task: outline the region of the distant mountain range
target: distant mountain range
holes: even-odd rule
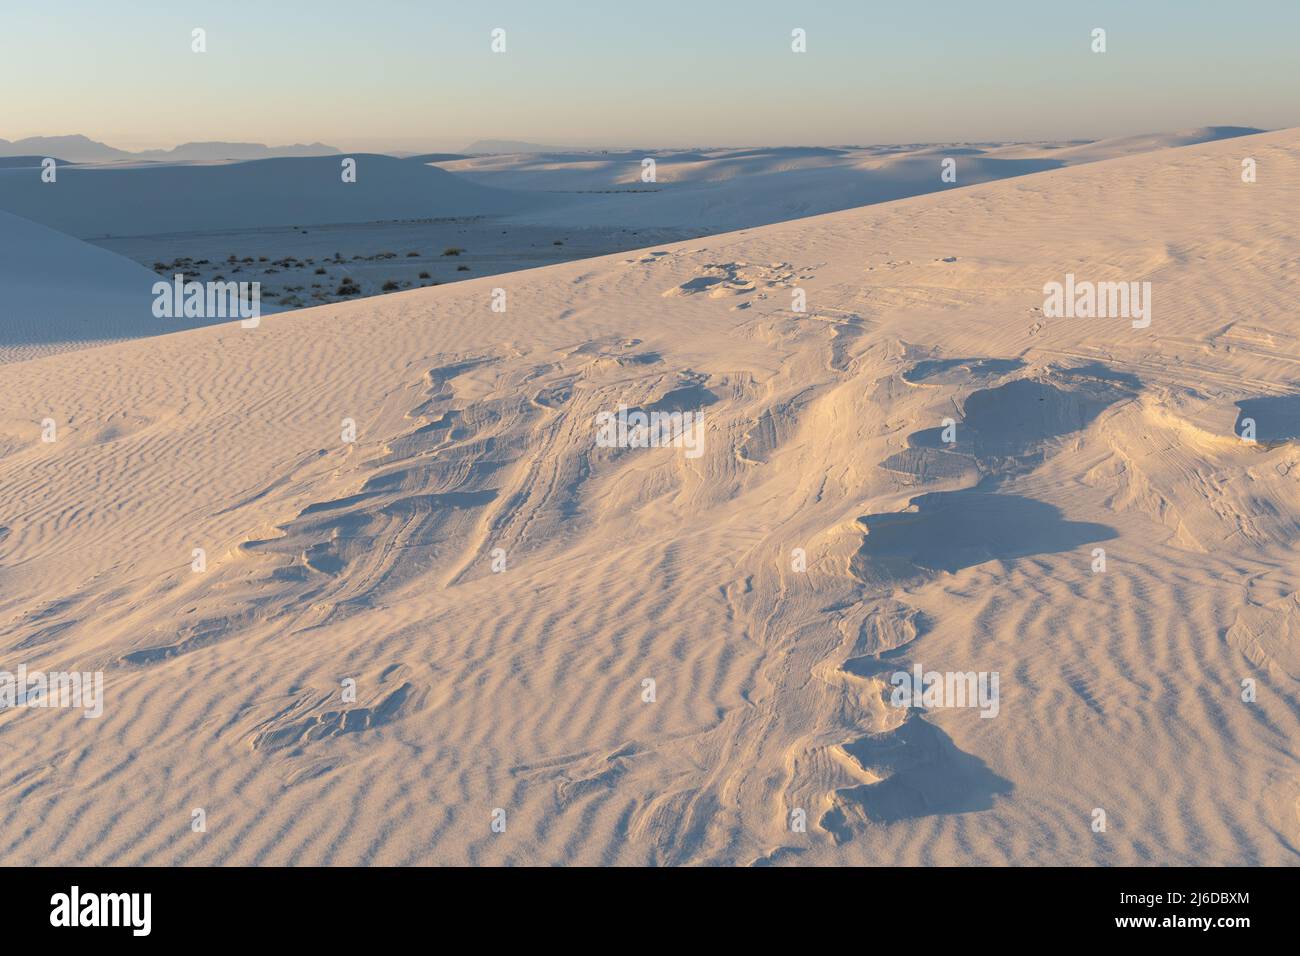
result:
[[[23,156],[49,156],[72,162],[101,162],[125,160],[170,161],[242,160],[294,156],[335,155],[341,153],[337,148],[320,143],[290,145],[271,147],[261,143],[197,142],[185,143],[168,150],[158,149],[134,152],[118,149],[80,135],[31,137],[11,142],[0,138],[0,157]]]

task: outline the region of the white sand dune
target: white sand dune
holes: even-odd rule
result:
[[[0,364],[64,350],[191,327],[199,323],[183,320],[162,322],[153,317],[151,287],[159,277],[131,260],[0,210]]]
[[[295,157],[240,162],[168,163],[129,161],[61,168],[56,183],[41,182],[38,155],[0,160],[0,208],[102,246],[169,277],[181,271],[192,281],[258,281],[265,313],[531,267],[721,231],[761,225],[1149,150],[1213,140],[1251,132],[1237,127],[1216,127],[1070,146],[1047,144],[782,148],[662,152],[656,184],[640,184],[641,152],[580,152],[478,157],[425,165],[418,159],[360,154],[357,183],[342,182],[342,156]],[[39,320],[44,351],[73,348],[76,328],[85,328],[82,346],[117,339],[112,311],[94,317],[73,309],[71,324]],[[258,144],[200,143],[177,147],[174,156],[259,148]],[[158,334],[204,323],[135,323],[127,337]],[[0,329],[0,346],[11,355],[35,355],[26,332],[7,346]],[[956,182],[944,183],[938,173],[945,157],[958,162]],[[39,143],[80,142],[76,136]]]
[[[349,156],[286,157],[227,163],[144,163],[60,168],[56,183],[43,183],[31,169],[0,169],[0,208],[83,239],[294,225],[500,214],[546,206],[547,197],[507,192],[467,182],[440,169],[380,155],[356,154]],[[343,182],[342,159],[351,158],[357,162],[356,182]]]
[[[475,183],[512,190],[570,193],[568,202],[520,212],[514,219],[572,225],[634,225],[641,228],[662,228],[689,224],[702,232],[733,230],[935,192],[1072,165],[1261,132],[1242,127],[1211,127],[1061,146],[1057,144],[971,144],[826,148],[808,147],[657,151],[557,152],[483,156],[436,164]],[[655,183],[642,183],[642,162],[647,157],[655,159]],[[946,182],[939,176],[944,159],[954,159],[956,181]]]
[[[49,864],[752,864],[1296,864],[1300,837],[1297,539],[1300,535],[1300,326],[1296,317],[1300,134],[1293,130],[1139,155],[624,254],[269,317],[254,331],[229,324],[11,364],[0,370],[0,666],[105,672],[105,715],[43,709],[0,710],[0,855]],[[1000,673],[1000,712],[890,707],[888,674],[913,668]],[[1045,318],[1043,285],[1065,277],[1152,283],[1153,320]],[[704,411],[704,449],[597,447],[595,416],[618,407]],[[1258,421],[1257,444],[1236,437],[1243,416]],[[1240,181],[1244,155],[1258,160],[1258,183]],[[946,417],[958,423],[955,446],[937,436]],[[39,440],[43,418],[59,423],[57,442]],[[494,288],[507,291],[508,311],[491,312]],[[1256,681],[1258,700],[1242,702],[1242,680]]]
[[[1096,161],[1155,150],[1182,147],[1258,134],[1264,131],[1251,127],[1221,126],[1212,126],[1186,129],[1163,133],[1110,138],[1071,146],[1057,151],[1055,155],[1069,163]]]

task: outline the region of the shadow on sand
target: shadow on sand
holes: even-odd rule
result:
[[[989,561],[1063,552],[1091,543],[1116,538],[1116,530],[1104,524],[1066,521],[1057,507],[1023,496],[970,490],[930,493],[911,499],[909,511],[866,516],[858,520],[868,534],[852,562],[853,573],[865,581],[911,578],[922,572],[954,572]]]
[[[912,710],[902,725],[890,733],[864,737],[843,747],[866,771],[886,777],[879,782],[837,790],[835,806],[825,814],[820,823],[839,843],[852,839],[851,816],[858,815],[874,823],[884,824],[934,815],[976,812],[993,808],[995,797],[1011,793],[1013,784],[991,771],[981,759],[961,751],[941,728],[921,718],[920,711]]]

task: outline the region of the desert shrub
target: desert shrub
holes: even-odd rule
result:
[[[431,277],[429,272],[425,271],[421,271],[418,276],[418,278],[423,279],[428,279]]]
[[[384,282],[381,288],[382,291],[394,291],[400,289],[400,283],[391,279]]]
[[[327,275],[327,270],[323,267],[317,267],[314,274],[319,275]]]
[[[463,248],[457,247],[447,247],[442,254],[444,256],[458,256],[465,251]]]
[[[470,267],[466,265],[461,265],[457,267],[457,271],[470,271]]]

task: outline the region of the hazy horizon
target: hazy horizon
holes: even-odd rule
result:
[[[1275,129],[1300,125],[1300,112],[1285,92],[1300,86],[1300,67],[1287,43],[1300,27],[1300,7],[1272,1],[1252,8],[1251,18],[1212,3],[1097,4],[1084,14],[1015,1],[989,13],[946,2],[908,9],[863,8],[860,4],[827,3],[814,11],[766,1],[747,5],[743,21],[726,8],[698,8],[678,1],[658,4],[641,19],[618,7],[554,13],[510,1],[485,12],[430,8],[403,0],[370,4],[361,12],[338,0],[325,0],[305,12],[235,1],[218,6],[145,0],[130,10],[108,10],[77,0],[53,17],[39,7],[7,11],[0,39],[0,77],[12,88],[32,91],[7,103],[0,136],[9,140],[76,133],[133,152],[197,141],[328,144],[346,150],[454,151],[480,139],[512,139],[559,146],[746,146],[1082,140],[1217,124]],[[805,29],[807,53],[791,52],[791,30]],[[1091,52],[1091,32],[1106,29],[1107,52]],[[191,51],[191,31],[206,30],[206,53]],[[490,33],[505,29],[506,52],[492,53]]]

